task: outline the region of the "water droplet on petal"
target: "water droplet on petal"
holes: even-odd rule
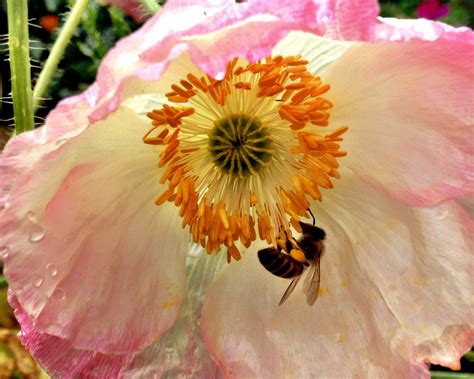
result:
[[[45,235],[45,233],[43,229],[38,225],[39,226],[35,227],[35,230],[30,233],[29,237],[29,241],[32,242],[37,242],[41,240]]]
[[[37,218],[35,214],[31,211],[29,211],[26,215],[26,219],[28,220],[29,224],[27,227],[27,231],[29,235],[28,241],[32,242],[37,242],[41,240],[44,236],[45,232],[42,226],[37,223]]]
[[[64,290],[60,288],[56,288],[53,292],[51,296],[52,300],[57,301],[64,300],[66,296],[66,294]]]
[[[10,255],[10,250],[8,246],[4,246],[0,247],[0,258],[5,259],[7,259]]]
[[[46,267],[47,270],[50,275],[54,277],[57,276],[58,272],[58,270],[55,265],[51,264],[47,264]]]
[[[38,288],[42,285],[44,280],[43,277],[37,277],[34,281],[33,283],[34,287]]]
[[[34,223],[35,223],[37,219],[36,218],[36,214],[35,216],[34,212],[30,211],[26,214],[26,219]]]

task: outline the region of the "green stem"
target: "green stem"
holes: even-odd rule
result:
[[[474,379],[474,375],[467,373],[457,373],[453,372],[433,371],[429,374],[431,374],[431,379]]]
[[[148,14],[153,15],[160,9],[160,6],[159,6],[157,1],[155,0],[140,0],[140,2],[143,8]]]
[[[61,30],[57,39],[55,42],[43,69],[40,74],[33,91],[34,110],[37,110],[44,94],[55,72],[60,61],[64,54],[66,47],[70,41],[75,30],[81,19],[81,17],[87,6],[89,0],[77,0],[74,5],[64,25]]]
[[[28,16],[28,4],[27,0],[7,0],[9,44],[11,76],[15,129],[17,134],[26,131],[34,129],[33,105],[32,98],[29,47]]]

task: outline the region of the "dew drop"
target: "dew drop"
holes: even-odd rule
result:
[[[66,296],[66,295],[64,290],[60,288],[56,288],[53,292],[51,296],[52,300],[57,301],[64,300]]]
[[[45,232],[41,225],[38,224],[36,215],[31,211],[30,211],[26,214],[26,218],[29,222],[28,228],[27,231],[29,234],[28,240],[31,242],[37,242],[41,240],[44,236]]]
[[[47,264],[46,267],[47,270],[50,275],[54,277],[57,276],[58,272],[58,270],[55,265],[51,264]]]
[[[43,277],[38,277],[34,280],[33,285],[34,287],[38,288],[42,285],[44,281]]]
[[[4,246],[0,247],[0,258],[5,259],[7,259],[10,255],[10,250],[8,246]]]
[[[41,240],[45,235],[45,233],[43,229],[38,225],[35,229],[34,231],[30,232],[29,239],[30,242],[37,242]]]
[[[37,219],[36,218],[36,214],[35,216],[34,212],[30,211],[26,214],[26,219],[30,221],[31,222],[36,223]]]

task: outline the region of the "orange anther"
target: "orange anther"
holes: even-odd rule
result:
[[[184,103],[188,102],[189,98],[188,97],[180,96],[182,95],[178,95],[176,96],[171,96],[167,99],[170,101],[176,103]]]
[[[187,81],[183,79],[181,81],[180,79],[180,84],[184,87],[189,90],[193,89],[193,88],[192,84]]]
[[[310,62],[306,60],[296,60],[294,61],[288,62],[287,65],[290,66],[306,65]]]
[[[201,90],[205,92],[207,92],[207,87],[206,83],[202,80],[198,79],[197,77],[190,73],[187,75],[187,79],[196,87]]]
[[[333,131],[335,132],[330,133],[327,137],[331,138],[335,138],[338,137],[346,132],[349,128],[347,126],[343,126]]]
[[[252,88],[250,83],[246,82],[239,82],[234,85],[236,87],[234,88],[241,89],[250,90]]]
[[[327,84],[323,85],[319,87],[315,87],[312,91],[311,94],[311,96],[315,97],[325,93],[326,92],[330,89],[330,86]]]
[[[155,200],[155,204],[158,205],[160,205],[167,201],[173,194],[175,192],[171,189],[167,189],[166,191]]]

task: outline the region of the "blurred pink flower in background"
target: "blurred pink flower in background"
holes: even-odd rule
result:
[[[177,375],[241,377],[283,377],[398,376],[429,377],[427,362],[458,368],[460,356],[472,347],[472,218],[460,201],[472,193],[472,117],[474,32],[426,20],[379,19],[376,2],[248,1],[171,1],[138,31],[119,42],[102,63],[95,83],[81,95],[63,100],[48,117],[43,127],[11,139],[0,158],[1,222],[0,250],[10,287],[10,301],[22,326],[21,341],[53,376],[118,377]],[[151,126],[148,111],[179,105],[170,101],[171,85],[201,71],[219,79],[226,78],[226,66],[234,57],[253,62],[269,56],[298,56],[308,61],[306,69],[331,87],[324,97],[332,102],[328,124],[304,122],[304,132],[330,135],[346,124],[349,128],[340,144],[348,154],[337,163],[318,161],[330,177],[342,177],[328,184],[323,173],[315,190],[322,188],[322,202],[309,201],[318,225],[327,232],[326,251],[321,263],[321,293],[315,305],[309,308],[299,288],[281,308],[276,305],[288,283],[264,271],[255,252],[269,243],[255,239],[248,248],[238,245],[243,259],[223,267],[225,252],[209,257],[193,244],[173,201],[156,206],[154,202],[169,187],[159,181],[168,166],[157,168],[157,161],[166,153],[162,144],[144,144],[142,139]],[[263,98],[232,83],[229,99],[240,98],[220,105],[210,94],[193,87],[200,101],[191,99],[182,106],[195,105],[195,124],[184,121],[180,128],[189,133],[230,109],[253,115],[263,110],[277,110],[288,103],[280,92]],[[278,131],[273,140],[287,160],[298,151],[291,149],[305,138],[293,124],[279,117],[269,129]],[[291,175],[260,175],[260,199],[293,184]],[[243,179],[233,187],[209,180],[207,188],[221,184],[224,212],[236,190],[250,197],[250,188]],[[191,172],[206,175],[200,168],[210,158],[190,160]],[[248,72],[248,85],[263,88]],[[313,139],[314,146],[325,146],[326,137]],[[198,133],[188,139],[199,146]]]
[[[449,4],[444,4],[439,0],[422,0],[417,7],[416,11],[418,17],[435,20],[436,19],[447,16],[449,13]]]
[[[120,8],[123,12],[131,16],[135,21],[140,22],[144,22],[149,16],[145,10],[144,10],[140,0],[97,0],[100,5],[106,5],[110,4]]]

